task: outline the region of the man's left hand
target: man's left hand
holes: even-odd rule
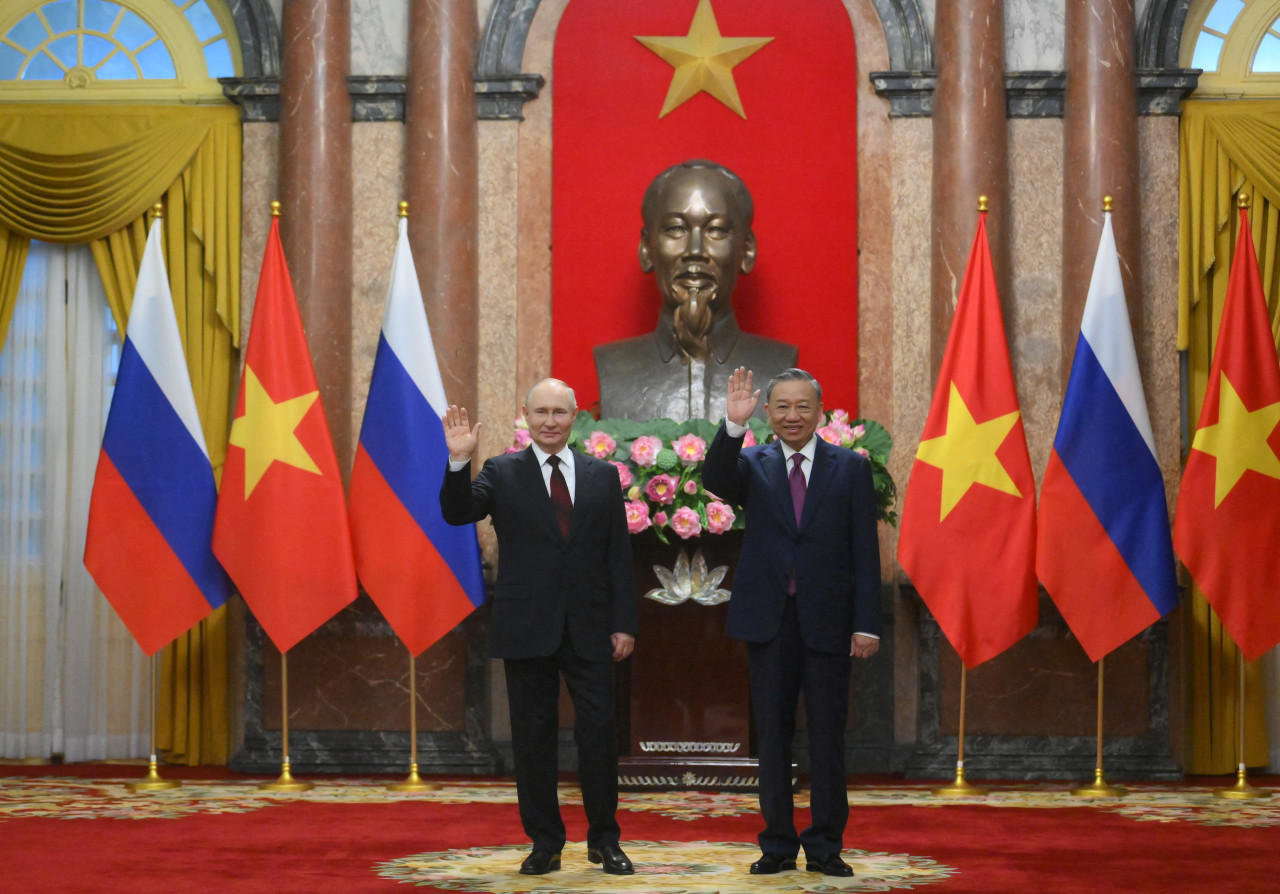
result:
[[[619,632],[611,634],[611,640],[613,648],[613,660],[616,662],[624,660],[631,655],[634,649],[635,637],[629,634]]]
[[[877,653],[879,646],[879,640],[878,638],[861,634],[854,634],[852,639],[850,656],[858,658],[869,658],[873,656]]]

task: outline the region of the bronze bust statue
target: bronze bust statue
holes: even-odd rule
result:
[[[662,301],[656,329],[652,333],[596,346],[593,353],[600,384],[601,416],[637,419],[668,417],[681,421],[700,416],[718,421],[724,414],[728,378],[737,366],[745,366],[764,379],[796,365],[799,350],[793,345],[741,331],[737,323],[731,297],[738,275],[750,273],[756,258],[756,240],[752,229],[754,204],[745,183],[724,165],[694,159],[664,170],[651,183],[643,196],[639,262],[643,273],[654,272]]]

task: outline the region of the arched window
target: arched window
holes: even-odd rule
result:
[[[120,99],[221,101],[224,95],[216,78],[232,76],[239,70],[239,50],[232,21],[223,1],[197,0],[8,0],[0,11],[0,89],[5,100],[40,101],[87,101]]]
[[[1197,0],[1190,11],[1187,24],[1194,28],[1195,40],[1183,40],[1182,62],[1185,66],[1202,70],[1195,97],[1280,96],[1280,2],[1276,0]]]

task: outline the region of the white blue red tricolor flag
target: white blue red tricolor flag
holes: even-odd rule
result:
[[[160,220],[153,221],[139,272],[92,493],[84,560],[86,567],[143,651],[150,656],[226,602],[232,584],[211,549],[217,493],[181,341],[163,260]]]
[[[1110,212],[1104,212],[1104,223],[1056,438],[1043,480],[1038,517],[1037,575],[1091,659],[1097,661],[1170,611],[1177,602],[1175,568],[1165,491],[1144,396],[1121,277]]]
[[[484,590],[480,554],[474,526],[454,527],[445,523],[440,513],[439,494],[448,460],[441,418],[448,407],[407,235],[407,220],[402,216],[381,332],[351,480],[349,501],[357,570],[361,583],[409,650],[415,656],[440,639],[484,601]]]

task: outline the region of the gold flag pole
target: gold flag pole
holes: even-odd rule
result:
[[[1097,742],[1094,781],[1090,784],[1073,789],[1072,794],[1077,797],[1110,798],[1124,797],[1127,793],[1123,788],[1109,785],[1105,780],[1103,770],[1104,686],[1104,656],[1098,660],[1097,691]],[[1113,197],[1108,195],[1103,198],[1103,213],[1112,213]]]
[[[129,791],[142,792],[168,790],[181,786],[180,782],[164,779],[159,775],[156,742],[157,704],[157,679],[158,669],[154,653],[149,658],[149,667],[150,684],[149,689],[150,715],[149,764],[147,775],[141,780],[124,785]],[[164,217],[164,208],[162,202],[157,202],[151,208],[153,221]]]
[[[964,767],[964,748],[966,692],[967,671],[962,660],[960,688],[960,708],[958,738],[958,755],[955,780],[949,785],[935,788],[931,791],[935,796],[944,797],[953,797],[983,795],[987,791],[984,787],[973,786],[965,780]]]
[[[1103,737],[1104,693],[1104,657],[1098,660],[1097,705],[1097,743],[1095,773],[1094,781],[1090,784],[1078,787],[1072,790],[1072,794],[1077,797],[1106,798],[1116,798],[1123,797],[1128,793],[1124,788],[1112,786],[1105,781],[1103,773]]]
[[[409,687],[410,705],[410,771],[408,777],[401,782],[389,784],[385,787],[390,791],[405,792],[437,791],[442,788],[441,784],[423,781],[419,775],[417,755],[416,696],[416,676],[415,657],[410,653],[409,660],[409,673],[410,683]]]
[[[288,720],[288,693],[287,652],[281,652],[281,686],[283,754],[282,773],[275,781],[260,783],[258,789],[268,791],[297,792],[309,791],[314,788],[314,783],[297,780],[292,777],[290,769]]]
[[[1248,782],[1245,753],[1245,662],[1243,653],[1241,649],[1238,656],[1239,679],[1237,712],[1238,718],[1238,748],[1237,781],[1234,786],[1215,789],[1213,793],[1215,797],[1230,799],[1260,799],[1270,797],[1270,793],[1253,786]],[[1242,190],[1237,193],[1237,207],[1242,209],[1249,207],[1249,196]]]
[[[1240,651],[1238,660],[1239,672],[1238,707],[1238,760],[1237,781],[1234,786],[1218,788],[1213,791],[1214,797],[1230,799],[1261,799],[1271,797],[1270,792],[1254,787],[1248,782],[1245,758],[1245,665],[1243,651]]]
[[[154,653],[149,659],[150,687],[150,729],[149,766],[147,775],[141,780],[126,784],[125,788],[134,792],[144,792],[168,790],[180,787],[181,782],[163,779],[158,772],[158,766],[156,742],[157,686],[156,678],[158,670]]]

